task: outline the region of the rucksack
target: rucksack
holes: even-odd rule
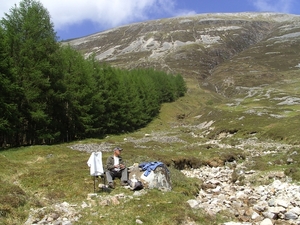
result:
[[[142,187],[144,187],[142,182],[141,181],[136,179],[134,174],[133,177],[133,178],[128,181],[129,185],[130,185],[130,189],[135,191],[136,190],[140,190],[144,188]]]

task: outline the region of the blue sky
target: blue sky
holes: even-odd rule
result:
[[[39,0],[49,12],[57,34],[60,40],[65,40],[73,38],[81,37],[123,25],[150,20],[180,16],[207,13],[224,13],[247,12],[274,12],[300,15],[300,0]],[[0,14],[1,18],[15,5],[19,5],[20,0],[0,0]]]

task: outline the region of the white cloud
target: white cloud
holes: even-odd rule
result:
[[[299,0],[254,0],[250,0],[257,9],[257,10],[262,11],[276,12],[289,13],[291,12],[294,2]]]
[[[158,14],[171,16],[175,15],[174,10],[174,4],[175,0],[89,0],[39,0],[49,12],[56,29],[65,29],[68,25],[80,23],[86,20],[92,21],[95,25],[107,28],[130,23],[139,20],[148,20],[151,14]],[[4,13],[9,13],[9,9],[13,7],[15,4],[19,5],[20,0],[0,0],[1,9],[0,10],[1,19],[4,15]]]

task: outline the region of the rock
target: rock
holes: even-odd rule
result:
[[[136,219],[136,224],[143,224],[143,223],[140,219]]]
[[[87,200],[96,199],[94,198],[98,195],[95,193],[89,193],[87,196]]]
[[[253,225],[251,223],[247,223],[233,222],[229,222],[221,224],[222,225]]]
[[[194,209],[203,209],[210,215],[215,215],[221,211],[227,211],[244,223],[268,225],[269,224],[285,224],[283,223],[300,224],[300,186],[293,184],[287,179],[284,181],[283,173],[279,172],[278,173],[274,172],[272,174],[274,181],[268,185],[261,185],[253,188],[248,182],[243,185],[239,185],[227,178],[234,172],[243,171],[238,168],[232,169],[228,166],[214,168],[208,167],[203,167],[199,169],[183,170],[182,171],[186,176],[199,178],[204,181],[201,189],[198,194],[197,198],[188,201],[189,206]],[[247,177],[253,175],[253,170],[250,174],[246,171],[242,173]],[[240,164],[235,167],[241,166]]]
[[[199,204],[200,203],[196,200],[195,200],[191,199],[193,200],[188,200],[187,202],[190,206],[192,208],[196,208]]]
[[[286,212],[284,215],[284,219],[287,220],[297,220],[298,219],[298,215],[292,212]]]
[[[288,158],[287,160],[287,164],[292,164],[293,163],[293,159],[292,158]]]
[[[268,210],[270,212],[276,214],[282,213],[286,212],[286,209],[283,207],[269,207]]]
[[[88,205],[86,202],[83,202],[81,206],[81,208],[85,208],[89,206]]]
[[[110,205],[110,201],[107,199],[101,201],[100,200],[99,205],[106,206]]]
[[[251,214],[251,219],[254,220],[255,220],[261,216],[256,212],[253,212],[252,216]]]
[[[111,203],[114,205],[119,205],[120,204],[120,200],[119,202],[118,197],[115,196],[111,198]]]
[[[287,208],[289,205],[289,201],[284,200],[280,199],[277,199],[275,203],[276,203],[277,206],[281,206],[285,208]]]
[[[171,180],[169,171],[165,165],[159,166],[154,169],[156,170],[152,170],[148,175],[145,175],[145,171],[142,171],[138,166],[134,165],[135,166],[130,167],[129,179],[132,179],[134,175],[138,180],[141,180],[145,188],[149,188],[151,189],[156,188],[162,191],[169,191],[172,189],[171,184]]]
[[[262,202],[259,202],[253,206],[253,209],[257,211],[262,212],[268,207],[268,203],[264,201],[260,201]]]
[[[262,221],[261,221],[260,225],[273,225],[273,223],[271,219],[267,218],[265,219]]]
[[[45,224],[54,225],[72,225],[73,222],[77,222],[79,220],[80,216],[81,215],[77,215],[76,205],[71,205],[66,202],[62,202],[64,203],[57,204],[47,207],[40,208],[38,209],[31,209],[30,214],[27,220],[24,224],[25,225],[30,225],[34,224],[39,225],[47,225]],[[41,219],[40,220],[42,214],[43,215],[45,216]],[[51,212],[48,215],[47,212]]]
[[[277,217],[277,215],[271,212],[264,212],[262,213],[265,218],[274,219],[278,218]]]
[[[298,215],[299,217],[300,213],[300,207],[294,207],[290,209],[289,212],[291,212]]]

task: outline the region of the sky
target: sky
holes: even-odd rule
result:
[[[300,0],[34,0],[40,2],[49,12],[52,21],[59,40],[66,40],[85,36],[124,25],[151,20],[181,16],[210,13],[225,13],[248,12],[272,12],[293,14],[300,15]],[[0,0],[0,18],[5,17],[5,13],[9,14],[10,9],[15,6],[19,6],[20,0]]]

